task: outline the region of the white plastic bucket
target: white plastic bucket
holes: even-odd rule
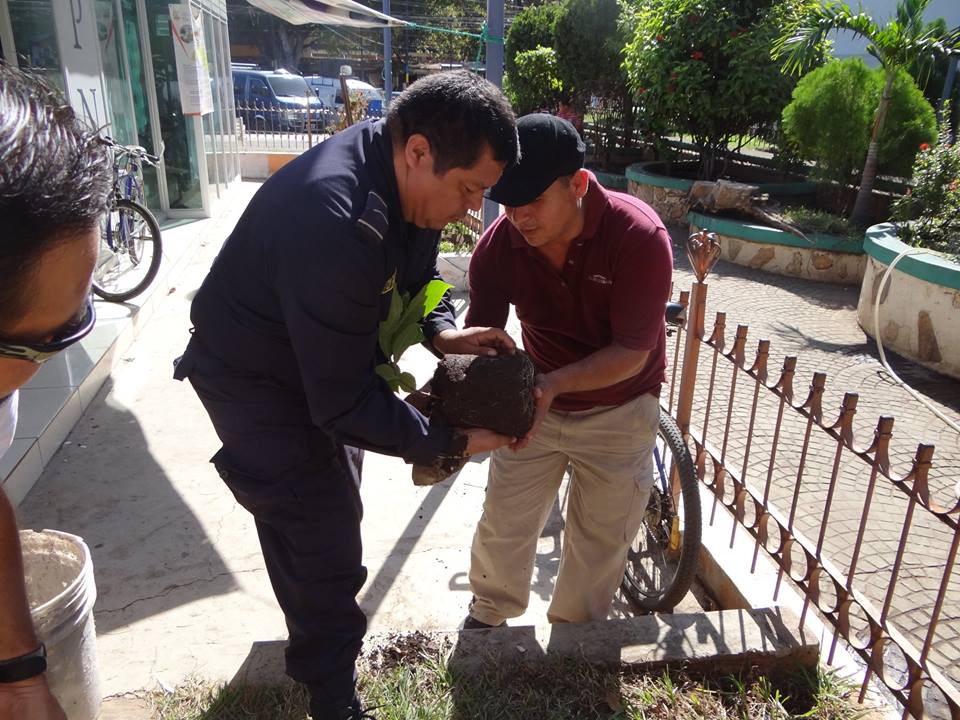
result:
[[[91,558],[88,548],[80,537],[53,530],[38,531],[21,531],[20,536],[23,552],[26,584],[33,622],[41,641],[45,643],[48,654],[47,679],[53,694],[61,704],[69,720],[96,720],[102,702],[93,613],[96,591]]]

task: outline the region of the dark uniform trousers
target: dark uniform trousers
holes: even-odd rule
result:
[[[267,378],[231,368],[200,349],[196,336],[176,366],[175,378],[189,379],[207,412],[224,447],[211,460],[239,503],[254,516],[265,563],[275,595],[284,613],[289,634],[286,662],[287,674],[310,689],[314,719],[336,717],[334,708],[346,707],[354,697],[355,665],[368,621],[355,600],[368,575],[361,558],[361,531],[362,505],[359,490],[363,451],[336,442],[330,434],[312,425],[303,395],[286,390]]]

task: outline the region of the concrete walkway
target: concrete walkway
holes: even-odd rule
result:
[[[19,510],[23,527],[62,529],[84,537],[92,549],[99,592],[96,614],[106,695],[178,684],[191,674],[222,680],[232,679],[257,644],[282,640],[287,635],[265,573],[252,521],[233,499],[207,461],[220,446],[190,386],[172,381],[171,362],[187,342],[189,302],[242,207],[223,220],[168,291],[67,439]],[[486,467],[482,459],[469,463],[456,480],[429,488],[413,487],[408,466],[395,459],[367,454],[362,492],[366,509],[363,531],[369,578],[360,598],[373,632],[401,629],[450,630],[463,618],[469,598],[467,579],[470,540],[482,506]],[[730,325],[749,322],[756,335],[774,339],[773,357],[799,350],[798,396],[813,369],[825,369],[832,377],[825,407],[835,407],[844,387],[861,389],[862,440],[867,440],[878,412],[895,408],[899,456],[912,455],[916,442],[938,431],[936,426],[907,396],[878,375],[872,349],[855,323],[856,290],[822,286],[720,264],[711,281],[709,312],[726,309]],[[540,541],[530,607],[520,623],[542,622],[558,566],[562,525],[558,503]],[[960,400],[960,385],[907,366],[903,374],[954,413]],[[410,350],[403,364],[422,381],[431,374],[435,359],[419,347]],[[942,435],[937,454],[947,476],[957,476],[960,452]],[[946,621],[941,627],[944,652],[951,653],[960,630]],[[884,535],[869,554],[878,566],[892,561]],[[689,287],[690,275],[678,249],[676,287]],[[856,494],[837,516],[849,523],[859,518]],[[900,516],[890,515],[885,535],[896,534]],[[939,579],[935,572],[916,570],[916,578],[933,578],[920,589]],[[910,619],[906,600],[894,609]],[[816,461],[822,472],[828,453]],[[807,510],[812,521],[817,513],[812,503]]]
[[[721,262],[709,277],[706,328],[709,335],[717,312],[726,312],[726,352],[730,350],[738,323],[749,327],[745,366],[752,365],[759,339],[770,339],[768,385],[778,381],[784,355],[797,355],[794,405],[804,402],[815,370],[828,374],[823,403],[825,424],[837,421],[844,392],[860,394],[854,423],[856,448],[870,446],[879,415],[892,415],[895,421],[890,451],[893,476],[899,479],[908,473],[919,442],[937,447],[929,476],[931,498],[945,508],[956,504],[956,484],[960,475],[960,437],[883,372],[875,344],[858,326],[856,315],[859,287],[844,287],[788,278]],[[891,587],[889,621],[920,649],[928,632],[934,601],[941,584],[953,530],[921,507],[915,508],[897,583],[892,585],[894,563],[909,508],[907,496],[887,481],[879,481],[868,517],[855,583],[880,613]],[[748,463],[744,464],[754,383],[741,373],[727,437],[727,464],[762,494],[770,477],[770,500],[786,518],[791,508],[806,420],[797,413],[785,412],[776,456],[771,454],[779,402],[772,393],[760,392]],[[824,536],[824,554],[846,575],[863,513],[870,467],[844,450],[838,462],[838,480]],[[815,547],[825,513],[827,491],[838,445],[821,432],[813,433],[798,499],[795,528]],[[931,652],[931,660],[960,688],[960,567],[953,574]],[[886,352],[898,374],[948,416],[960,421],[960,383]],[[722,447],[731,380],[730,363],[719,362],[708,436],[715,449]],[[702,428],[713,352],[706,347],[701,353],[693,422]],[[674,277],[676,290],[689,288],[694,279],[680,244],[687,232],[674,231],[676,269]],[[886,654],[894,679],[906,666],[895,647]],[[856,612],[851,620],[859,640],[866,641],[870,631]],[[829,583],[820,583],[827,605],[837,597]],[[753,544],[744,531],[739,538],[745,553],[753,553]],[[800,554],[794,555],[801,569],[806,566]],[[748,507],[748,520],[755,516]]]
[[[251,517],[235,502],[208,461],[220,445],[190,385],[172,381],[172,361],[187,343],[189,302],[243,206],[239,203],[232,219],[224,219],[169,290],[44,473],[19,510],[22,527],[61,529],[84,537],[93,554],[99,597],[95,610],[105,695],[176,685],[193,673],[214,680],[229,680],[243,666],[255,645],[284,640],[287,633],[267,578]],[[429,488],[414,487],[408,466],[396,459],[368,453],[365,458],[363,535],[369,579],[361,594],[361,605],[370,619],[370,631],[455,629],[464,616],[470,596],[467,581],[470,541],[482,508],[487,462],[477,457],[454,480]],[[562,521],[558,503],[540,541],[529,611],[516,624],[543,623],[559,562]],[[404,365],[422,382],[432,374],[436,358],[417,346],[404,356]],[[692,598],[681,609],[697,611],[701,606]],[[613,615],[625,614],[625,606],[618,602]],[[247,196],[255,186],[243,184]]]

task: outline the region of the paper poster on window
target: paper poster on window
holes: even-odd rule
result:
[[[187,5],[169,4],[171,34],[174,42],[181,105],[184,115],[200,115],[212,112],[213,102],[208,60],[205,47],[201,11],[193,11]]]

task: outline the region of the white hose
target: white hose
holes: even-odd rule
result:
[[[927,254],[924,250],[907,250],[900,253],[887,268],[876,291],[873,309],[873,317],[874,335],[883,367],[894,380],[905,389],[916,399],[930,410],[940,419],[960,435],[960,425],[947,416],[900,378],[887,362],[882,342],[879,321],[879,308],[884,289],[894,268],[900,260],[907,256]],[[958,496],[960,496],[960,481],[956,488]]]

